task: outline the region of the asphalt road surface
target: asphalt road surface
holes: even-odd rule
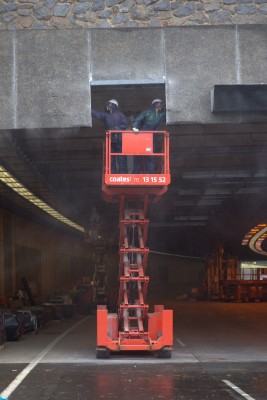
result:
[[[174,310],[174,347],[171,359],[158,359],[154,353],[115,353],[107,360],[99,360],[95,358],[96,324],[95,315],[79,316],[58,322],[52,322],[40,329],[37,335],[25,335],[17,342],[7,342],[0,352],[0,397],[12,400],[36,400],[40,399],[53,400],[93,400],[104,399],[151,400],[155,399],[170,400],[182,399],[187,400],[226,400],[230,399],[267,400],[267,303],[231,303],[170,300],[167,305]]]

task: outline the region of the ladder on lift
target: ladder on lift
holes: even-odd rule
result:
[[[105,200],[118,202],[120,207],[119,270],[119,278],[120,284],[117,313],[109,313],[105,305],[98,306],[97,313],[97,345],[96,354],[97,358],[109,358],[111,352],[124,351],[143,351],[156,352],[160,358],[170,358],[172,353],[173,337],[173,311],[164,309],[164,305],[155,305],[154,313],[150,313],[146,298],[149,278],[146,274],[149,250],[146,246],[149,222],[146,216],[149,203],[157,202],[164,192],[165,193],[170,182],[169,161],[169,135],[166,131],[154,132],[141,132],[137,135],[130,131],[124,131],[122,138],[122,153],[116,153],[117,157],[122,155],[131,156],[140,155],[147,156],[147,148],[150,156],[156,156],[158,169],[154,174],[129,174],[111,173],[111,159],[116,154],[111,151],[111,136],[117,131],[107,131],[104,156],[104,165],[102,189]],[[153,149],[153,134],[161,135],[161,146],[160,153]]]

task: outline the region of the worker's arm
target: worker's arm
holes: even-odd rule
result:
[[[107,113],[105,112],[98,112],[92,109],[91,108],[91,113],[93,118],[97,119],[105,123],[106,119],[106,117]]]
[[[144,111],[138,115],[134,120],[132,126],[132,127],[137,129],[139,130],[144,120],[146,119],[147,111]],[[134,128],[133,130],[135,131]]]

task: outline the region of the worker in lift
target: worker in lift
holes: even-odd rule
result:
[[[138,115],[134,120],[132,126],[134,133],[138,133],[140,131],[156,131],[160,130],[162,126],[166,121],[166,114],[163,101],[160,99],[154,99],[152,102],[151,107]],[[154,156],[134,156],[134,160],[133,173],[137,174],[141,173],[141,169],[143,162],[145,165],[146,172],[150,174],[155,172],[155,167],[156,165]],[[153,135],[153,141],[154,153],[157,145],[157,135]]]
[[[97,119],[103,122],[106,130],[119,131],[111,135],[111,151],[115,153],[122,153],[122,133],[121,131],[127,129],[128,123],[126,116],[118,110],[118,101],[114,99],[109,99],[106,104],[104,112],[98,112],[92,109],[92,117]],[[127,162],[126,156],[112,156],[111,161],[111,173],[117,173],[117,162],[118,164],[118,172],[124,174],[128,173]]]

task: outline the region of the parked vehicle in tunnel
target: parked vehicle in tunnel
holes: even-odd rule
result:
[[[22,335],[23,335],[25,331],[25,327],[23,319],[17,313],[12,310],[5,310],[4,313],[4,320],[6,336],[7,341],[15,341],[19,340]]]

